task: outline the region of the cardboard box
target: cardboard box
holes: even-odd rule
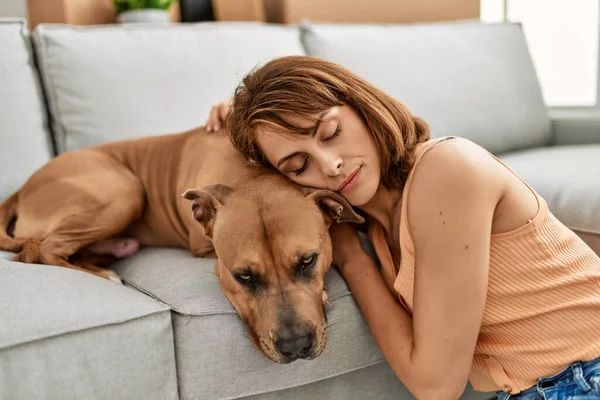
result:
[[[295,24],[305,19],[317,22],[378,23],[408,23],[473,19],[480,19],[480,0],[265,0],[267,19],[270,22],[289,24]]]
[[[263,0],[212,0],[212,4],[214,13],[214,17],[216,21],[255,21],[266,22],[266,17],[265,8]]]
[[[62,23],[76,25],[91,25],[116,23],[116,15],[114,6],[112,0],[27,0],[28,4],[28,15],[29,29],[34,29],[39,23]],[[171,21],[177,23],[180,19],[179,3],[175,3],[170,9]]]

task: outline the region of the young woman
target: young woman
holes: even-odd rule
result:
[[[336,191],[369,216],[369,233],[382,267],[380,271],[363,250],[355,228],[348,224],[335,225],[331,231],[334,249],[334,263],[348,284],[386,360],[403,383],[419,399],[459,399],[469,378],[476,391],[497,391],[498,398],[543,399],[600,399],[600,259],[588,246],[551,214],[544,199],[489,152],[464,138],[448,137],[430,140],[428,126],[396,100],[339,65],[306,56],[293,56],[276,59],[246,76],[236,91],[233,100],[214,107],[207,125],[215,129],[228,117],[231,141],[249,159],[275,169],[300,185]]]

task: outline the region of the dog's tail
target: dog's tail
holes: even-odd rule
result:
[[[9,226],[15,217],[18,203],[18,192],[16,192],[2,203],[0,206],[0,250],[18,253],[23,249],[26,241],[25,239],[16,239],[8,235],[8,230]]]

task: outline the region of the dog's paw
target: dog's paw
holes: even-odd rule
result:
[[[94,243],[88,246],[88,250],[97,254],[109,254],[120,259],[135,254],[140,248],[139,242],[134,238],[116,238],[114,239],[109,239],[99,242]]]
[[[113,255],[119,258],[127,257],[134,254],[139,250],[140,246],[138,241],[134,238],[126,238],[120,240]]]

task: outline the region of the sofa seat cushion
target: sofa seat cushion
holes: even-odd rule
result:
[[[15,254],[13,253],[1,250],[0,251],[0,263],[2,260],[11,261]]]
[[[311,361],[299,360],[287,365],[281,365],[269,360],[253,347],[238,315],[222,292],[214,270],[215,258],[194,258],[185,249],[147,248],[132,257],[116,264],[113,269],[130,285],[172,307],[180,395],[180,399],[226,399],[249,398],[263,399],[286,398],[294,399],[317,398],[346,398],[345,392],[352,398],[382,399],[411,397],[384,360],[343,278],[332,268],[326,276],[325,282],[332,306],[326,308],[330,327],[326,349],[320,357]],[[489,399],[489,394],[475,393],[468,387],[464,398]]]
[[[33,54],[25,21],[21,19],[0,19],[0,202],[18,189],[35,170],[48,161],[53,156],[51,140],[46,121],[46,113],[43,95],[33,59]]]
[[[333,269],[326,275],[326,283],[333,306],[327,308],[330,330],[326,349],[320,357],[311,361],[300,360],[286,365],[280,365],[268,359],[253,347],[238,315],[221,291],[218,280],[214,273],[215,260],[210,258],[195,258],[183,249],[148,248],[114,266],[115,271],[128,283],[172,307],[180,393],[181,399],[214,399],[237,398],[295,387],[375,365],[384,361],[354,300],[340,275]]]
[[[521,26],[514,23],[487,24],[476,21],[462,21],[410,24],[347,24],[305,23],[301,25],[301,38],[308,55],[324,58],[343,65],[406,105],[413,114],[422,118],[430,125],[433,137],[452,135],[465,137],[496,153],[549,144],[551,139],[550,123],[534,67]]]
[[[297,28],[249,22],[170,24],[143,24],[92,26],[38,25],[33,34],[38,58],[47,93],[58,149],[61,152],[111,141],[184,131],[204,124],[213,105],[230,97],[243,76],[258,65],[278,56],[304,53]]]
[[[170,307],[133,289],[87,273],[59,267],[11,262],[6,260],[11,254],[2,253],[0,260],[0,371],[0,399],[92,399],[96,398],[119,399],[126,393],[136,393],[139,399],[178,399]]]
[[[600,243],[592,244],[587,241],[600,236],[600,145],[566,145],[540,148],[503,154],[499,158],[539,193],[547,202],[550,210],[561,222],[584,238],[596,252],[600,254]]]

